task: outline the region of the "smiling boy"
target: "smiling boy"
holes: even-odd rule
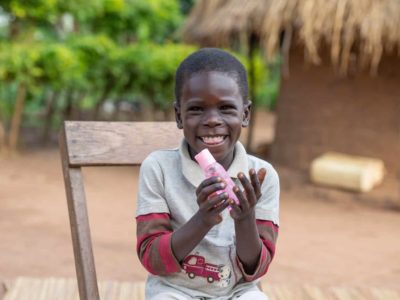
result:
[[[218,49],[206,48],[193,53],[185,59],[177,69],[175,91],[176,98],[175,109],[177,126],[184,131],[184,139],[179,149],[161,150],[151,153],[141,165],[137,214],[137,249],[140,261],[150,273],[146,286],[146,299],[268,299],[257,287],[257,280],[266,273],[274,255],[279,221],[279,181],[277,173],[269,163],[248,154],[238,140],[243,127],[249,124],[251,104],[248,98],[247,76],[243,65],[229,53]],[[240,202],[239,206],[229,198],[226,193],[215,193],[226,186],[219,177],[204,178],[203,172],[194,160],[194,156],[207,147],[217,161],[226,169],[236,184],[234,191]],[[226,209],[229,205],[233,208],[230,212]]]

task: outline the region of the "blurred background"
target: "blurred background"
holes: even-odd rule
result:
[[[397,231],[400,225],[400,2],[396,0],[335,0],[331,1],[305,0],[108,0],[64,1],[58,0],[0,1],[0,282],[7,286],[21,276],[36,278],[59,277],[71,278],[75,276],[73,254],[57,138],[63,120],[132,121],[173,121],[174,75],[178,64],[189,54],[201,47],[221,47],[233,53],[247,68],[253,107],[251,124],[242,134],[241,139],[248,151],[269,161],[276,167],[281,179],[281,232],[275,260],[264,280],[272,285],[301,286],[307,285],[399,289],[400,275],[400,242]],[[124,168],[85,168],[84,173],[96,262],[100,279],[140,281],[147,277],[136,257],[134,217],[138,169]],[[333,152],[349,156],[345,158],[322,156]],[[360,182],[365,176],[371,179],[366,190]],[[374,160],[372,164],[354,163],[361,158]],[[325,164],[315,163],[322,157]]]
[[[13,152],[18,146],[45,145],[52,141],[63,119],[97,120],[173,120],[172,104],[174,97],[173,93],[174,73],[178,64],[190,53],[200,46],[193,43],[184,43],[182,35],[182,27],[195,1],[92,1],[87,2],[75,1],[4,1],[1,6],[0,32],[1,44],[1,129],[2,148],[9,147]],[[245,51],[236,51],[235,55],[252,71],[254,90],[252,97],[257,105],[264,108],[273,108],[276,100],[279,77],[279,57],[269,67],[258,48],[249,61]],[[244,50],[238,47],[233,50]]]

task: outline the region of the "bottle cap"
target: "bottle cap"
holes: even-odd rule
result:
[[[200,166],[203,170],[207,168],[210,164],[215,163],[216,161],[215,159],[207,148],[206,148],[203,150],[195,156],[196,161],[198,162]]]

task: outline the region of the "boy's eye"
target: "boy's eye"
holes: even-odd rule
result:
[[[202,108],[198,106],[192,106],[188,108],[188,111],[197,112],[202,111]]]
[[[236,108],[234,106],[230,105],[224,105],[220,107],[220,109],[225,111],[228,110],[233,110]]]

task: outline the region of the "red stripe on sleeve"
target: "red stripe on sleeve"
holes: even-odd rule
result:
[[[247,282],[253,281],[258,278],[265,274],[268,268],[266,263],[267,250],[266,247],[262,246],[261,249],[260,257],[255,271],[254,274],[250,275],[245,272],[243,265],[239,258],[237,256],[237,262],[241,271],[243,275],[244,280]]]
[[[140,248],[142,243],[149,238],[150,238],[154,239],[161,235],[170,233],[170,231],[159,231],[154,233],[148,234],[147,234],[140,236],[137,237],[137,250],[138,252]]]
[[[172,233],[168,233],[170,234],[165,234],[160,237],[159,249],[158,250],[160,254],[161,259],[165,267],[165,269],[167,273],[171,273],[180,271],[180,268],[177,268],[178,264],[174,255],[172,252],[171,245],[170,246]]]
[[[268,252],[269,252],[271,256],[271,261],[275,254],[275,251],[276,247],[274,243],[270,241],[265,239],[261,239],[264,245],[268,250]]]
[[[169,214],[165,213],[150,213],[152,214],[140,215],[136,217],[137,222],[148,221],[156,219],[168,219],[170,218]]]
[[[260,225],[272,228],[276,234],[277,232],[278,234],[279,229],[280,228],[271,221],[263,220],[261,220],[257,219],[256,222],[257,225]]]
[[[151,246],[154,241],[154,240],[155,239],[151,240],[147,246],[143,256],[143,260],[142,261],[143,265],[150,273],[155,274],[155,273],[152,267],[151,268],[149,253],[150,255],[150,250]]]

